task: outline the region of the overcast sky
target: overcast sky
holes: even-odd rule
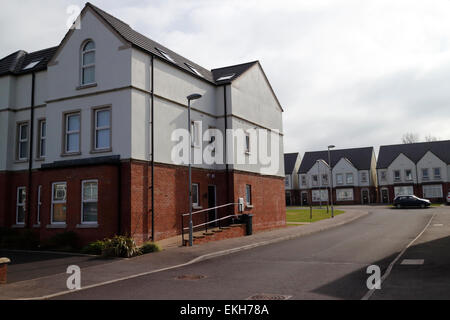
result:
[[[443,139],[450,139],[450,0],[417,1],[413,0],[336,0],[332,1],[322,0],[244,0],[124,0],[118,1],[95,0],[91,2],[129,24],[138,31],[209,69],[256,60],[260,61],[284,109],[285,152],[320,150],[333,143],[339,148],[371,146],[400,143],[402,135],[407,132],[415,132],[423,140],[427,134]],[[3,0],[0,15],[0,57],[22,49],[30,52],[59,44],[66,32],[67,8],[70,4],[84,7],[84,1],[66,0]]]

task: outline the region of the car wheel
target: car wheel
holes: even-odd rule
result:
[[[399,204],[397,204],[396,207],[397,209],[401,209],[401,205]]]
[[[426,207],[425,204],[421,204],[421,208],[424,209]]]

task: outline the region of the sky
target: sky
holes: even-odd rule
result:
[[[401,143],[402,135],[408,132],[417,134],[422,141],[428,134],[443,140],[450,139],[450,18],[450,0],[333,0],[279,0],[275,1],[259,0],[124,0],[120,1],[92,0],[93,4],[124,21],[138,31],[208,69],[259,60],[284,109],[283,122],[285,152],[303,152],[325,149],[330,143],[342,148],[373,146],[377,149],[381,145]],[[0,58],[20,49],[30,52],[59,44],[67,31],[68,7],[72,5],[83,7],[85,2],[72,0],[3,0],[0,15]]]

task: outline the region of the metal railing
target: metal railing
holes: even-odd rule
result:
[[[231,206],[238,205],[238,203],[230,203],[228,204],[222,205],[193,212],[192,214],[193,216],[204,212],[204,223],[196,224],[198,225],[193,225],[193,232],[196,228],[205,227],[205,233],[209,232],[208,231],[208,226],[212,224],[216,224],[219,229],[223,227],[223,224],[221,227],[221,222],[232,218],[237,218],[241,215],[237,214],[233,214],[229,215],[209,221],[209,216],[208,214],[210,211]],[[181,214],[181,225],[182,241],[182,245],[185,246],[185,231],[189,231],[189,226],[184,228],[184,217],[188,217],[191,213]]]

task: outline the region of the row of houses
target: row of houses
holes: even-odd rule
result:
[[[193,156],[211,146],[213,153],[226,156],[232,141],[226,140],[219,146],[219,136],[205,137],[204,133],[210,129],[221,133],[222,139],[228,130],[260,130],[274,134],[279,148],[272,153],[279,166],[269,173],[263,172],[261,166],[249,163],[248,159],[257,153],[252,148],[256,141],[252,134],[245,135],[245,148],[223,162],[208,163],[204,161],[192,165],[192,205],[194,212],[226,204],[235,204],[241,199],[245,200],[244,213],[254,214],[254,229],[274,228],[285,224],[282,108],[260,63],[256,61],[209,70],[132,29],[129,25],[88,2],[74,27],[69,30],[58,46],[30,53],[20,50],[0,60],[0,227],[34,230],[43,239],[65,231],[75,231],[84,243],[116,234],[129,234],[139,243],[149,240],[158,240],[181,234],[181,215],[189,211],[188,164],[175,161],[173,155],[179,139],[172,139],[175,130],[193,128],[192,145],[188,141],[187,146]],[[194,224],[242,212],[234,205],[211,211],[208,218],[203,214],[194,216]],[[201,95],[201,99],[192,101],[189,124],[187,97],[195,93]],[[244,164],[236,158],[244,158]]]
[[[356,204],[391,203],[397,195],[411,194],[429,199],[435,202],[444,202],[450,189],[450,141],[436,141],[430,142],[381,146],[377,158],[373,147],[358,148],[324,151],[306,152],[302,158],[299,153],[291,153],[285,154],[285,188],[287,205],[304,205],[329,202],[331,185],[333,186],[333,201],[338,204]],[[331,161],[331,171],[329,165]]]

